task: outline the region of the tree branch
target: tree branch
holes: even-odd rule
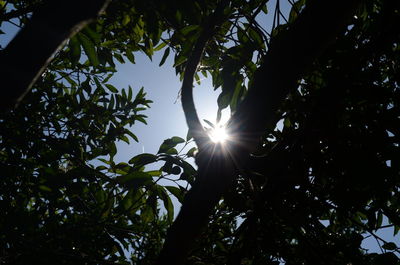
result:
[[[3,88],[0,106],[2,111],[9,108],[15,107],[22,99],[45,69],[52,59],[55,52],[62,48],[66,40],[86,25],[97,18],[100,12],[104,10],[110,0],[89,0],[85,1],[75,0],[70,1],[46,1],[33,15],[31,20],[17,35],[0,54],[0,79],[2,80]]]
[[[275,114],[280,105],[290,91],[296,89],[298,80],[302,74],[306,72],[316,58],[322,54],[326,48],[334,42],[336,36],[346,25],[348,20],[361,0],[341,0],[330,5],[323,1],[310,0],[309,4],[287,31],[280,34],[271,42],[271,47],[255,75],[253,84],[249,91],[248,95],[230,121],[228,129],[234,140],[222,148],[219,144],[202,152],[196,161],[198,165],[198,177],[192,188],[187,195],[177,218],[168,233],[164,247],[156,264],[182,264],[192,247],[201,230],[207,223],[209,215],[220,199],[222,195],[236,178],[236,168],[242,168],[248,159],[249,155],[257,146],[267,127],[271,129],[275,126],[277,118]]]

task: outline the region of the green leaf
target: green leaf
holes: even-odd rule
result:
[[[95,44],[99,44],[101,41],[101,35],[99,33],[92,29],[91,25],[88,25],[82,29],[82,33],[92,40]]]
[[[288,128],[291,127],[291,123],[290,118],[286,117],[284,120],[284,127]]]
[[[186,141],[184,139],[180,137],[175,136],[171,138],[172,142],[176,144],[183,143]]]
[[[112,161],[108,161],[108,160],[102,158],[98,158],[98,160],[108,165],[111,165],[112,163]]]
[[[69,77],[69,75],[65,75],[64,78],[66,80],[68,80],[66,81],[72,85],[70,86],[75,86],[73,87],[77,86],[77,84],[74,80]]]
[[[77,35],[86,54],[88,58],[90,63],[95,67],[99,65],[99,61],[94,43],[85,35],[81,33],[78,33]]]
[[[79,62],[81,55],[81,48],[80,43],[77,37],[75,36],[74,36],[70,38],[69,43],[70,52],[71,62],[74,66],[75,65]]]
[[[175,58],[175,62],[173,66],[174,67],[176,67],[180,65],[186,61],[187,60],[187,56],[186,55],[181,53],[182,54],[177,55]]]
[[[130,16],[126,14],[123,19],[122,21],[122,25],[125,26],[131,21]]]
[[[178,154],[178,152],[175,148],[171,148],[164,153],[172,155]]]
[[[190,25],[188,26],[187,26],[181,29],[180,32],[180,33],[184,35],[188,35],[190,32],[198,30],[201,27],[198,25]]]
[[[133,196],[132,196],[135,192],[135,190],[130,190],[124,197],[122,201],[121,200],[121,204],[125,211],[126,210],[127,210],[132,206],[133,202]]]
[[[139,142],[139,140],[135,134],[133,134],[130,130],[126,129],[125,132],[127,134],[131,137],[134,141]]]
[[[124,135],[122,135],[121,137],[120,135],[120,140],[124,141],[125,143],[130,144],[128,137]]]
[[[146,206],[141,212],[141,217],[144,223],[150,223],[154,218],[154,213],[152,207],[151,207],[147,205]]]
[[[133,96],[133,90],[131,86],[129,84],[128,89],[128,101],[131,101]]]
[[[136,156],[135,156],[129,160],[129,163],[132,164],[142,166],[152,163],[157,161],[158,157],[155,155],[147,153],[142,153],[144,154],[140,154]]]
[[[161,176],[162,172],[158,170],[154,170],[150,171],[144,172],[154,177],[156,177]]]
[[[185,142],[185,140],[183,138],[174,136],[176,137],[173,137],[165,140],[164,141],[160,147],[158,153],[168,153],[169,150],[173,148],[178,144]],[[174,151],[169,151],[172,152]]]
[[[250,38],[258,45],[258,47],[262,48],[264,45],[263,39],[259,32],[255,30],[254,30],[251,26],[248,30]]]
[[[114,86],[110,84],[105,84],[106,87],[113,93],[118,93],[118,89]]]
[[[155,47],[154,50],[154,51],[158,51],[162,49],[166,46],[166,42],[162,42],[162,43]]]
[[[173,186],[165,186],[166,189],[177,198],[180,203],[182,203],[184,198],[184,194],[182,190],[180,188]]]
[[[224,109],[229,106],[230,103],[232,99],[232,93],[229,91],[225,92],[223,91],[218,97],[217,101],[219,109]]]
[[[172,223],[174,216],[174,208],[172,202],[170,198],[166,192],[164,188],[164,187],[157,185],[157,188],[158,194],[161,200],[163,201],[165,209],[167,210],[167,216],[169,223]]]
[[[46,192],[50,192],[53,190],[47,186],[43,185],[39,185],[39,189]]]
[[[130,188],[136,189],[143,185],[148,184],[152,181],[152,176],[144,172],[138,171],[137,171],[124,175],[118,176],[116,179],[118,183],[126,185]]]
[[[160,62],[159,66],[162,66],[165,62],[170,53],[170,47],[168,47],[164,52],[163,56]]]
[[[115,155],[116,155],[117,151],[117,150],[116,146],[114,142],[110,143],[108,147],[109,149],[110,160],[112,160]]]
[[[133,53],[131,52],[133,51],[127,50],[126,52],[126,56],[131,63],[135,64],[135,58]]]
[[[192,147],[187,153],[187,156],[190,157],[194,157],[195,155],[195,151],[196,153],[197,149],[196,147]]]

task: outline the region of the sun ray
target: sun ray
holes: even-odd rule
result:
[[[210,132],[210,136],[211,140],[215,143],[221,143],[221,144],[225,142],[229,137],[229,136],[226,131],[224,126],[222,126],[216,125]]]

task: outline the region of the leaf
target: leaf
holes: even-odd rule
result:
[[[304,5],[306,1],[304,0],[300,0],[296,2],[295,3],[292,7],[289,14],[289,23],[291,23],[295,21],[299,14],[299,13]]]
[[[396,236],[398,233],[400,229],[400,226],[396,225],[394,225],[393,236]]]
[[[131,63],[135,64],[135,58],[133,53],[131,52],[133,51],[127,50],[126,52],[126,56]]]
[[[250,38],[251,38],[261,49],[264,45],[263,39],[259,32],[255,30],[254,30],[251,26],[248,30]]]
[[[168,151],[172,148],[174,148],[177,144],[185,142],[185,140],[183,138],[174,136],[176,137],[174,137],[164,140],[159,149],[158,153],[168,153]],[[169,151],[172,152],[174,151]]]
[[[170,53],[170,47],[168,47],[165,51],[161,60],[159,66],[162,66],[165,62]]]
[[[291,123],[290,118],[286,117],[284,120],[284,127],[288,128],[291,127]]]
[[[111,165],[112,163],[112,162],[102,158],[98,158],[98,160],[108,165]]]
[[[184,139],[180,137],[175,136],[171,138],[172,142],[176,144],[183,143],[186,141]]]
[[[158,170],[154,170],[150,171],[144,172],[154,177],[161,176],[162,172]]]
[[[211,128],[215,128],[215,125],[209,121],[205,119],[202,120],[207,123]]]
[[[85,35],[96,44],[99,44],[101,41],[101,35],[97,32],[91,28],[91,25],[87,25],[89,26],[84,27],[82,31],[84,34]]]
[[[114,142],[110,143],[108,147],[109,151],[110,160],[112,160],[115,155],[116,155],[117,151],[117,150],[116,146]]]
[[[139,142],[139,140],[135,134],[133,134],[130,130],[126,129],[125,132],[127,134],[131,137],[134,141]]]
[[[165,186],[166,189],[177,198],[180,203],[184,202],[183,201],[184,195],[183,191],[179,188],[174,186]]]
[[[118,89],[114,86],[110,84],[105,84],[106,87],[113,93],[118,93]]]
[[[131,165],[132,164],[140,166],[143,166],[157,161],[158,157],[155,155],[147,153],[142,153],[144,154],[140,154],[136,156],[135,156],[128,161]]]
[[[43,185],[39,185],[39,189],[46,192],[50,192],[53,190],[47,186]]]
[[[144,223],[148,223],[152,221],[154,218],[154,213],[151,207],[146,205],[146,206],[141,212],[141,217]]]
[[[395,243],[391,242],[387,242],[383,244],[382,247],[383,248],[387,250],[392,250],[390,251],[395,250],[397,249],[397,245]]]
[[[126,14],[123,19],[122,21],[122,25],[125,26],[132,20],[130,19],[129,15]]]
[[[132,194],[133,195],[135,191],[134,190],[130,190],[124,197],[122,201],[121,202],[122,207],[125,209],[123,210],[127,210],[132,206],[133,202],[133,198]]]
[[[171,200],[167,193],[166,194],[165,188],[159,185],[157,185],[157,188],[158,194],[161,200],[163,201],[165,209],[167,210],[167,216],[169,223],[172,223],[174,216],[174,208]]]
[[[229,106],[230,103],[232,99],[232,94],[229,90],[228,92],[222,92],[218,97],[217,101],[219,109],[224,109]]]
[[[129,84],[128,89],[128,101],[131,101],[133,96],[133,90],[131,86]]]
[[[189,129],[186,137],[186,141],[188,141],[192,139],[193,137],[190,131]]]
[[[69,77],[69,75],[65,75],[64,78],[66,80],[68,80],[66,81],[72,85],[70,86],[75,86],[73,87],[77,86],[77,84],[74,80]]]
[[[118,183],[126,185],[130,188],[136,189],[145,184],[149,184],[152,180],[152,176],[144,172],[138,171],[137,171],[124,175],[118,176],[116,179]]]
[[[70,52],[71,62],[74,66],[75,65],[79,62],[81,55],[81,47],[78,38],[75,36],[74,36],[70,38],[69,43]]]
[[[154,51],[158,51],[162,49],[166,46],[166,42],[162,42],[162,43],[155,47],[154,50]]]
[[[188,157],[194,157],[196,152],[197,152],[197,148],[196,147],[192,147],[186,154]]]
[[[77,35],[86,54],[88,58],[90,63],[95,67],[99,65],[99,61],[94,43],[85,35],[81,33],[78,33]]]
[[[201,27],[198,25],[191,25],[187,26],[181,29],[179,32],[184,35],[188,35],[191,32],[199,29]]]
[[[164,153],[172,155],[178,154],[178,152],[175,148],[171,148]]]
[[[170,173],[175,175],[179,175],[181,172],[181,168],[178,166],[174,166],[171,170],[171,172]]]
[[[120,140],[124,141],[125,143],[130,144],[128,137],[124,135],[122,135],[121,137],[120,135]]]
[[[174,67],[176,67],[180,65],[186,61],[188,59],[186,55],[181,53],[175,57],[175,62],[173,66]]]

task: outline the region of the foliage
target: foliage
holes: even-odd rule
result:
[[[385,2],[376,1],[366,5],[333,47],[322,56],[300,81],[298,89],[291,94],[280,111],[283,127],[265,135],[264,141],[252,158],[246,169],[241,175],[235,188],[225,195],[224,201],[233,212],[245,219],[239,227],[233,231],[236,239],[223,245],[227,251],[222,255],[229,258],[220,264],[231,262],[235,264],[277,264],[282,261],[288,264],[398,264],[398,248],[394,242],[387,242],[375,233],[382,227],[393,227],[393,234],[398,237],[399,226],[399,149],[398,74],[400,33],[393,25],[399,20],[398,13],[399,7]],[[369,253],[360,247],[363,239],[374,236],[384,251],[381,255]],[[213,254],[213,259],[221,258],[216,250]],[[388,219],[389,225],[383,223],[384,216]],[[227,107],[219,101],[221,108]]]
[[[1,233],[0,237],[1,261],[8,264],[42,263],[79,264],[128,263],[128,259],[137,264],[151,264],[160,251],[167,228],[174,216],[171,194],[181,202],[187,189],[182,181],[193,183],[197,171],[185,160],[195,155],[195,148],[184,154],[176,146],[189,143],[190,138],[171,137],[162,143],[157,154],[138,154],[125,162],[115,163],[116,141],[139,141],[129,127],[138,122],[146,123],[144,112],[151,102],[145,98],[144,90],[115,88],[109,81],[115,71],[116,63],[135,62],[135,53],[141,51],[151,59],[154,52],[162,51],[161,66],[173,52],[175,72],[182,76],[188,58],[210,15],[216,7],[218,1],[140,1],[113,1],[97,23],[91,24],[69,40],[17,110],[0,115],[0,157],[3,175],[0,185]],[[278,112],[283,127],[266,130],[262,142],[245,168],[241,168],[237,183],[226,193],[210,218],[208,226],[190,255],[188,264],[371,264],[398,264],[399,247],[393,242],[387,242],[375,234],[381,227],[391,226],[396,237],[400,229],[399,92],[399,6],[395,1],[367,0],[347,29],[341,32],[335,44],[322,55],[298,82],[298,88],[290,94]],[[256,72],[268,50],[271,38],[278,38],[299,17],[307,1],[288,2],[292,8],[286,19],[277,5],[269,14],[264,0],[242,1],[232,0],[224,10],[224,19],[213,38],[208,42],[195,79],[200,83],[200,75],[212,78],[214,88],[222,91],[218,99],[219,113],[228,106],[233,114],[256,78]],[[2,8],[0,19],[24,26],[31,13],[42,1],[6,1],[21,13]],[[362,240],[372,235],[382,245],[383,253],[369,253],[361,247]],[[258,22],[267,15],[274,15],[273,28],[269,33]],[[175,185],[166,186],[158,183],[172,174]],[[149,166],[156,167],[162,165],[158,170],[149,170]]]
[[[138,122],[146,123],[146,117],[143,113],[151,104],[143,90],[115,88],[110,81],[116,66],[115,59],[121,63],[127,59],[134,62],[133,51],[142,50],[151,58],[154,45],[158,43],[162,28],[155,25],[152,30],[144,27],[143,19],[134,8],[125,9],[125,3],[111,5],[109,13],[95,24],[91,24],[69,40],[67,46],[58,53],[52,63],[17,110],[1,114],[0,130],[1,134],[0,154],[3,176],[0,184],[1,232],[1,262],[9,264],[53,264],[56,259],[59,264],[97,264],[118,262],[125,265],[127,257],[137,263],[146,264],[153,260],[160,249],[167,225],[172,221],[174,214],[170,194],[182,199],[185,188],[159,186],[158,181],[170,173],[182,172],[187,180],[193,177],[194,168],[181,159],[174,147],[185,141],[174,137],[166,152],[160,149],[159,155],[152,155],[152,160],[138,159],[146,154],[133,157],[129,162],[116,163],[113,158],[117,152],[116,141],[139,141],[130,127]],[[40,6],[41,2],[8,1],[7,8],[2,10],[4,17],[22,28],[28,20],[29,13]],[[172,170],[164,166],[163,170],[146,170],[145,165],[164,160]],[[162,201],[167,215],[160,211]],[[8,12],[10,5],[16,9]]]

